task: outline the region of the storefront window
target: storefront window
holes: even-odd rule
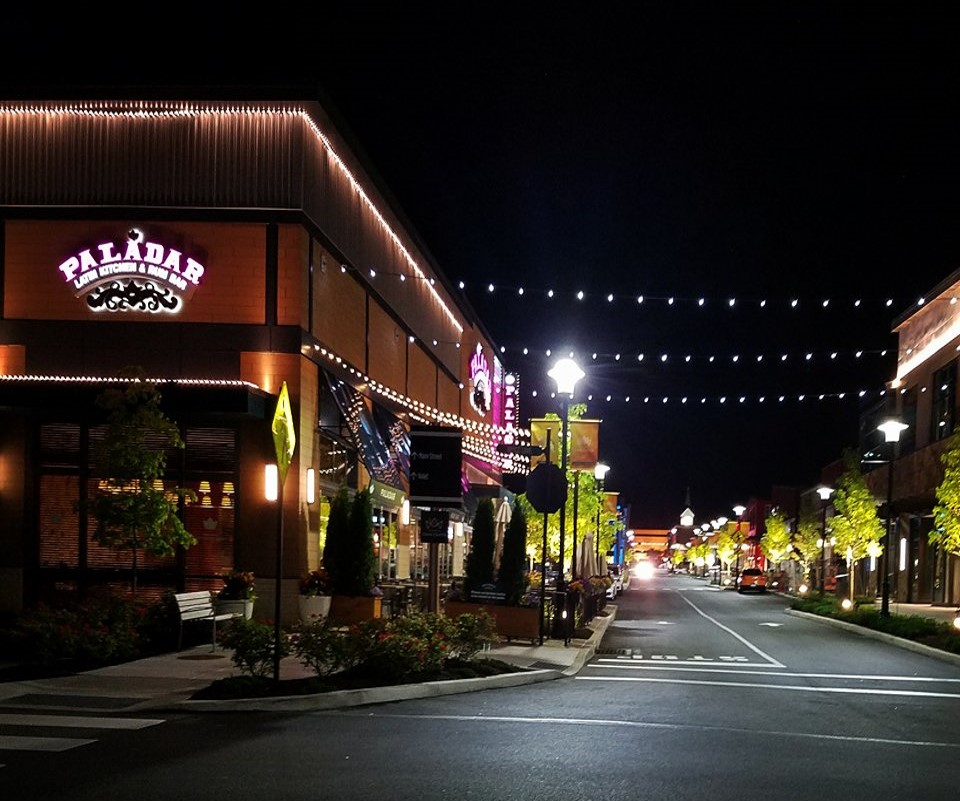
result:
[[[934,373],[932,392],[933,402],[931,420],[931,441],[938,441],[946,438],[953,434],[954,420],[956,373],[956,362],[952,362]]]

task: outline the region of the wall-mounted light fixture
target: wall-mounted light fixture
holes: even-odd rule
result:
[[[266,500],[272,502],[278,500],[279,478],[277,464],[265,464],[265,485],[264,496]]]
[[[311,467],[306,470],[306,500],[308,504],[313,504],[315,501],[315,469]]]

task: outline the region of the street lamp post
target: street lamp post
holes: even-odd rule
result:
[[[819,586],[821,597],[825,590],[825,568],[826,520],[826,509],[827,503],[834,490],[831,488],[824,485],[818,487],[817,492],[821,500],[822,512],[822,529],[821,544]]]
[[[600,544],[600,527],[601,509],[603,498],[603,491],[605,476],[610,468],[608,465],[599,462],[595,465],[594,472],[594,476],[597,483],[598,493],[598,500],[596,518],[596,531],[595,554],[599,564]]]
[[[567,468],[568,406],[573,396],[576,384],[585,374],[576,362],[571,359],[566,358],[558,361],[547,375],[556,382],[557,392],[561,397],[562,406],[561,431],[561,470],[565,478]],[[559,604],[554,613],[554,636],[558,636],[567,641],[567,628],[570,622],[563,619],[566,612],[564,572],[565,528],[565,499],[559,510],[559,567],[556,582],[557,599]]]
[[[722,582],[723,562],[719,555],[719,549],[715,549],[716,553],[717,575],[717,586],[722,588]],[[718,533],[725,527],[728,522],[726,516],[717,517],[717,525],[715,528]]]
[[[908,426],[898,420],[891,418],[881,423],[877,428],[884,433],[885,441],[890,444],[890,453],[888,465],[887,520],[885,543],[883,553],[882,594],[881,603],[881,616],[889,617],[889,604],[890,584],[889,579],[891,563],[892,510],[893,480],[893,462],[896,455],[896,447],[901,434]]]
[[[747,507],[738,504],[733,507],[733,511],[737,517],[736,556],[736,560],[734,581],[738,580],[740,569],[740,561],[742,544],[740,539],[741,537],[741,529],[742,517]]]

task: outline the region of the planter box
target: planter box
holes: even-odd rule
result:
[[[533,645],[540,637],[540,607],[527,607],[484,604],[447,600],[444,607],[444,615],[454,618],[462,614],[476,614],[480,611],[486,612],[495,620],[498,635],[508,640],[517,639],[529,639]]]
[[[215,609],[218,614],[235,614],[240,615],[249,621],[252,617],[254,601],[250,599],[232,600],[217,599],[215,602]]]
[[[309,596],[299,595],[298,602],[299,616],[301,623],[310,623],[314,619],[327,617],[329,614],[332,598],[331,596]]]
[[[381,617],[382,598],[371,596],[347,596],[333,595],[331,599],[329,616],[332,621],[340,625],[349,625],[360,622]]]

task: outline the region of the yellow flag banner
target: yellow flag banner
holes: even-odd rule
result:
[[[281,485],[285,482],[286,475],[293,456],[296,444],[296,436],[293,415],[286,383],[283,381],[272,423],[272,431],[276,454],[280,481]]]
[[[617,513],[617,507],[619,492],[604,492],[604,499],[603,510],[608,513],[615,514]]]
[[[550,452],[550,462],[559,466],[561,449],[560,446],[561,421],[557,418],[530,419],[531,444],[546,449],[549,434]],[[531,457],[530,462],[531,468],[545,461],[545,455]]]
[[[569,421],[568,428],[570,435],[568,462],[570,468],[576,470],[593,470],[599,459],[599,436],[600,420],[578,419]]]

